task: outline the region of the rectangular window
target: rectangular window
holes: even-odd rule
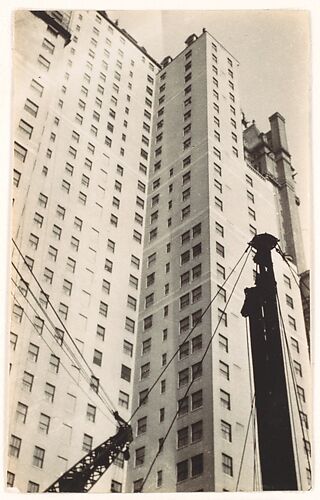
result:
[[[189,474],[188,465],[188,460],[183,460],[185,461],[179,462],[177,464],[177,482],[180,482],[185,480],[188,479]]]
[[[225,257],[225,250],[223,245],[222,245],[218,242],[216,242],[216,252],[219,256],[224,257]]]
[[[202,295],[202,287],[200,286],[192,290],[191,294],[192,296],[192,303],[194,303],[200,300]]]
[[[20,172],[14,169],[13,174],[13,183],[15,187],[18,187],[20,182],[21,174]]]
[[[15,474],[14,474],[9,471],[7,471],[7,486],[8,488],[12,488],[14,485],[15,478]]]
[[[44,459],[45,455],[45,450],[37,446],[35,446],[33,456],[32,465],[39,468],[43,468]]]
[[[222,453],[222,469],[225,474],[232,477],[233,475],[233,462],[232,457],[229,456],[224,453]]]
[[[219,334],[219,348],[223,351],[227,353],[228,353],[228,341],[227,337],[223,336],[224,335]]]
[[[59,306],[59,313],[62,318],[66,320],[68,316],[68,306],[64,305],[66,304],[60,303]]]
[[[142,355],[144,355],[151,351],[151,338],[149,338],[142,342]]]
[[[202,390],[200,390],[193,393],[191,395],[191,409],[194,410],[199,408],[203,406],[203,397]]]
[[[26,99],[25,106],[24,104],[24,109],[28,112],[34,117],[36,117],[38,112],[39,106],[29,99]]]
[[[20,402],[17,403],[16,416],[16,420],[24,424],[26,421],[28,409],[28,406]]]
[[[123,343],[123,352],[127,355],[131,357],[133,356],[133,344],[129,342],[126,340],[124,340]]]
[[[180,309],[182,309],[188,306],[190,302],[190,297],[188,292],[187,294],[186,294],[181,297],[180,298]]]
[[[180,276],[180,285],[181,287],[189,283],[190,279],[190,271],[188,271],[184,273]]]
[[[220,160],[221,160],[221,152],[215,147],[214,146],[213,151],[214,155]]]
[[[222,193],[222,186],[221,182],[220,182],[216,179],[214,179],[214,185],[215,189],[221,193]]]
[[[29,139],[31,138],[33,130],[33,127],[25,121],[21,119],[19,123],[19,129],[26,134]]]
[[[150,371],[150,364],[149,362],[141,366],[140,371],[140,376],[141,380],[146,378],[149,377]]]
[[[131,381],[131,368],[127,367],[127,366],[122,364],[121,367],[121,378],[129,382]]]
[[[178,430],[177,435],[177,448],[181,448],[188,445],[189,443],[189,431],[188,427],[184,427],[184,428]]]
[[[217,264],[217,277],[219,277],[223,279],[225,279],[225,268],[221,265],[218,263]]]
[[[119,406],[120,406],[127,409],[129,408],[129,394],[126,393],[120,390],[119,393],[119,397],[118,402]]]
[[[288,318],[289,326],[295,330],[297,329],[296,326],[296,321],[292,316],[288,315]]]
[[[92,375],[91,376],[90,383],[90,387],[93,391],[97,393],[99,392],[100,380],[96,377]]]
[[[20,451],[21,447],[22,439],[12,434],[10,438],[9,451],[9,455],[13,457],[19,458]]]
[[[183,220],[188,217],[190,216],[191,210],[191,206],[189,205],[185,207],[181,210],[181,219]]]
[[[230,394],[225,391],[221,389],[220,390],[220,402],[222,407],[229,410],[231,409],[231,403]]]
[[[125,322],[125,328],[126,330],[132,332],[130,333],[134,333],[135,327],[135,321],[128,317],[126,317]]]
[[[11,348],[14,352],[15,351],[17,343],[18,337],[17,335],[12,332],[10,332],[10,342]]]
[[[201,454],[191,457],[191,477],[195,477],[201,475],[203,472],[203,454]]]
[[[294,370],[297,376],[302,377],[302,367],[300,363],[294,360],[293,359],[293,364]]]
[[[39,423],[38,425],[39,431],[45,434],[48,434],[49,430],[50,422],[50,417],[42,413],[40,413]]]
[[[144,331],[152,327],[153,321],[153,316],[151,315],[149,316],[145,318],[144,317],[143,323],[144,327]]]
[[[192,278],[193,280],[196,279],[201,276],[202,272],[201,264],[199,264],[193,268],[192,269]]]
[[[96,334],[99,339],[103,341],[104,341],[105,337],[105,327],[102,326],[98,324],[97,327]]]
[[[289,307],[292,309],[294,309],[294,305],[292,297],[286,294],[285,296],[286,298],[286,303],[288,306]]]
[[[191,340],[192,350],[193,353],[198,351],[202,349],[202,334],[198,335]]]
[[[230,442],[232,441],[232,429],[230,424],[223,420],[221,420],[221,431],[222,437],[226,440]]]
[[[135,450],[135,465],[136,467],[144,464],[145,458],[145,447],[142,447]]]
[[[48,383],[45,384],[45,389],[44,391],[45,395],[45,399],[50,402],[53,402],[55,393],[55,386],[52,385]]]
[[[190,349],[189,348],[189,342],[184,342],[179,348],[179,359],[183,359],[187,357],[189,354]]]
[[[291,338],[291,344],[292,350],[293,350],[297,353],[299,353],[300,352],[299,343],[297,340],[292,337]]]
[[[101,366],[102,364],[102,352],[98,350],[94,349],[93,359],[93,363],[97,365],[97,366]]]
[[[63,285],[63,291],[66,295],[70,296],[72,291],[72,283],[69,281],[65,279],[64,278]]]
[[[199,257],[197,256],[201,255],[202,251],[202,247],[201,243],[198,243],[198,244],[193,247],[192,246],[192,250],[193,258]]]
[[[202,377],[202,363],[200,362],[197,363],[191,366],[192,376],[192,380],[195,380]]]
[[[216,233],[222,237],[224,237],[224,228],[220,223],[216,222],[215,223],[215,227]]]
[[[219,308],[218,309],[218,318],[220,323],[225,325],[226,327],[227,325],[227,313]]]
[[[220,360],[219,363],[219,369],[220,375],[224,377],[225,379],[229,380],[230,378],[230,376],[229,365]]]
[[[52,373],[57,373],[59,372],[60,360],[56,355],[52,354],[50,356],[49,364],[49,368]]]
[[[189,382],[189,368],[185,368],[185,369],[180,371],[178,374],[178,386],[179,388],[183,386],[188,384]]]
[[[71,185],[70,183],[63,179],[61,185],[62,190],[66,192],[68,194],[69,194]]]
[[[297,385],[297,391],[299,399],[301,403],[305,403],[306,399],[305,396],[305,392],[303,388]]]
[[[290,289],[291,289],[291,280],[288,276],[284,275],[283,276],[285,285]]]
[[[145,302],[145,308],[147,308],[153,305],[154,301],[154,293],[152,293],[147,296],[146,295]]]
[[[46,208],[48,201],[48,197],[42,193],[40,193],[38,199],[38,203],[41,207]]]
[[[147,417],[143,417],[139,419],[138,418],[137,425],[137,436],[138,436],[142,434],[146,433],[147,429]]]
[[[188,250],[182,254],[181,255],[181,265],[184,264],[190,260],[190,251]]]
[[[178,416],[181,416],[187,414],[189,410],[189,401],[188,397],[186,397],[179,400],[178,401]]]
[[[54,274],[53,271],[47,268],[44,269],[44,275],[43,273],[44,279],[47,283],[52,284]]]
[[[214,200],[215,206],[218,210],[223,211],[223,204],[222,200],[217,197],[215,197]]]
[[[89,434],[85,434],[83,435],[82,450],[86,453],[88,453],[92,448],[93,440],[92,436],[88,435]]]
[[[33,90],[35,90],[37,94],[41,97],[43,93],[44,88],[40,83],[33,79],[32,80],[30,86]]]
[[[38,334],[41,335],[43,331],[44,325],[44,320],[38,316],[35,316],[33,325]]]
[[[39,351],[39,347],[36,345],[32,343],[29,343],[28,351],[27,355],[28,359],[29,360],[35,363],[37,362],[38,358]],[[43,328],[43,325],[42,326]]]
[[[36,250],[37,250],[38,245],[39,241],[39,237],[38,237],[32,233],[30,233],[29,238],[29,242],[30,246]]]
[[[180,320],[179,324],[179,328],[180,334],[186,333],[189,330],[190,326],[190,318],[188,317],[186,317],[181,320]]]
[[[135,230],[133,230],[133,239],[139,243],[140,245],[142,241],[142,234]],[[151,236],[150,234],[150,238],[151,240]]]

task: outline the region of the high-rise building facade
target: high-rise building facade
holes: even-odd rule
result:
[[[292,170],[282,115],[270,116],[270,131],[262,135],[254,123],[244,129],[239,97],[239,62],[207,32],[188,37],[185,48],[176,58],[166,57],[160,65],[104,12],[77,12],[22,12],[16,14],[14,189],[13,193],[12,302],[8,484],[22,491],[42,491],[90,449],[115,433],[115,422],[109,410],[118,409],[124,420],[132,419],[134,437],[128,471],[121,455],[93,490],[101,491],[156,491],[249,491],[261,488],[254,418],[249,421],[254,395],[246,322],[240,313],[244,299],[243,289],[253,285],[255,269],[251,254],[237,283],[240,267],[225,281],[256,232],[268,232],[278,237],[293,270],[304,271]],[[282,314],[290,348],[286,361],[294,367],[294,378],[287,373],[296,441],[295,456],[300,488],[307,489],[310,478],[310,441],[307,437],[310,396],[309,360],[300,293],[286,262],[275,252],[274,263]]]
[[[139,408],[133,420],[134,440],[128,476],[127,491],[158,491],[246,491],[254,489],[259,482],[255,460],[255,439],[251,429],[246,436],[253,395],[250,385],[250,371],[246,325],[240,313],[244,298],[244,288],[252,286],[255,268],[251,257],[226,308],[236,277],[223,284],[249,242],[257,232],[268,232],[280,238],[281,245],[297,262],[298,230],[294,231],[290,224],[297,224],[292,172],[286,141],[283,118],[277,113],[270,118],[271,131],[263,136],[253,124],[247,127],[242,137],[242,117],[239,99],[239,63],[222,45],[204,30],[201,36],[191,35],[186,41],[186,48],[175,58],[166,57],[157,76],[145,232],[145,252],[142,274],[133,405]],[[299,289],[293,282],[290,271],[279,255],[275,254],[275,266],[286,331],[290,333],[293,358],[303,405],[309,382],[309,362]],[[308,488],[309,464],[303,449],[303,437],[298,419],[295,423],[299,437],[296,454],[297,469],[302,469],[299,487]],[[154,380],[159,379],[158,384],[153,388]]]
[[[93,12],[69,13],[68,25],[62,25],[60,13],[42,13],[18,12],[16,16],[15,61],[15,121],[13,215],[12,237],[26,260],[26,265],[13,244],[12,257],[15,266],[12,270],[13,316],[11,331],[12,352],[10,382],[9,482],[22,491],[42,491],[91,448],[115,433],[116,422],[107,408],[109,402],[103,392],[104,388],[125,420],[130,416],[134,352],[143,246],[143,234],[154,88],[157,65],[127,34],[122,32],[101,13]],[[112,469],[96,486],[101,491],[122,490],[124,461],[120,456]],[[48,301],[52,303],[60,319],[54,313]],[[74,345],[63,326],[73,337]],[[31,268],[39,286],[27,266]]]

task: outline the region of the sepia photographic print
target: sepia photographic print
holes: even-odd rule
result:
[[[310,50],[310,13],[305,10],[85,10],[13,10],[12,100],[11,221],[9,252],[9,316],[7,417],[5,433],[7,493],[132,493],[306,491],[312,489],[312,334],[310,330]]]

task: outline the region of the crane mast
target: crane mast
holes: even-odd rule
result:
[[[258,267],[255,287],[245,289],[245,301],[240,314],[249,318],[251,349],[256,402],[258,440],[263,490],[298,490],[297,481],[288,398],[288,392],[280,332],[277,298],[277,290],[271,255],[271,250],[277,245],[278,241],[274,236],[264,233],[255,236],[250,244],[256,251],[254,261]]]
[[[61,493],[64,492],[73,492],[84,493],[88,492],[112,464],[120,453],[124,451],[124,459],[129,460],[129,453],[128,448],[133,439],[132,430],[131,426],[124,421],[119,415],[118,412],[114,412],[114,416],[119,426],[117,433],[105,441],[89,452],[45,490],[45,492]]]

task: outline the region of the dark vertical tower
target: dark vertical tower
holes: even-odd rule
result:
[[[263,490],[297,490],[297,484],[287,390],[282,349],[278,314],[276,285],[271,257],[271,250],[276,246],[278,239],[266,233],[255,236],[251,242],[251,246],[257,251],[254,258],[259,270],[256,281],[256,286],[245,290],[246,296],[245,302],[241,312],[243,316],[249,317],[252,356],[256,401],[259,447]]]

